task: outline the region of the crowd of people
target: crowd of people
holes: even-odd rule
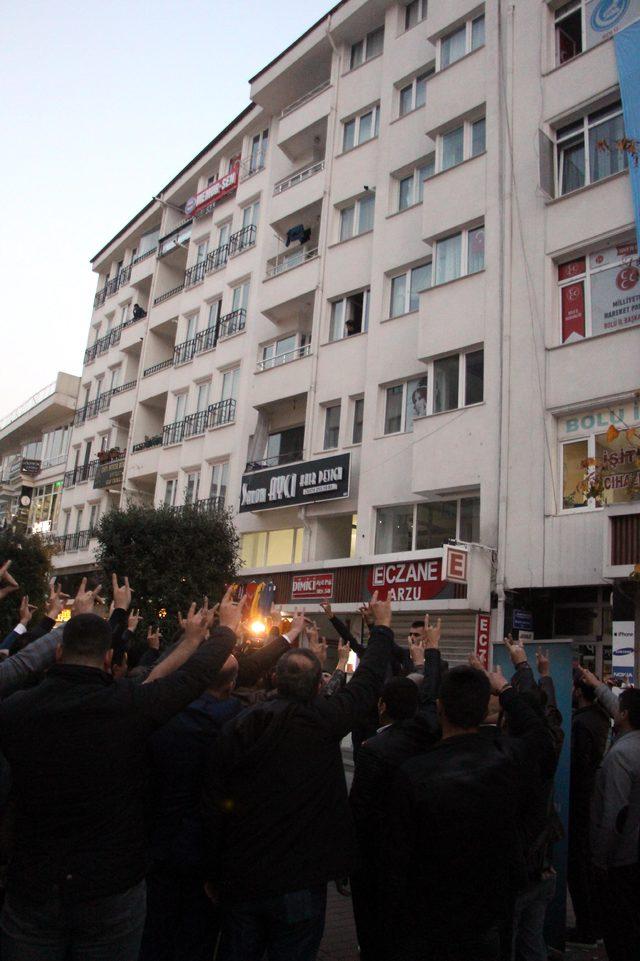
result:
[[[45,615],[36,625],[28,596],[21,600],[19,622],[3,643],[0,664],[0,793],[3,874],[0,961],[314,961],[323,938],[329,882],[352,897],[361,961],[545,961],[545,917],[557,890],[553,851],[563,832],[553,787],[564,738],[548,653],[538,651],[534,672],[520,643],[505,639],[514,670],[510,678],[470,657],[470,664],[451,667],[440,656],[441,622],[414,621],[405,647],[393,638],[391,604],[375,595],[360,610],[369,633],[366,645],[324,604],[324,612],[339,635],[337,668],[325,672],[329,645],[303,611],[282,620],[275,610],[263,643],[250,643],[246,605],[232,586],[216,606],[192,604],[170,645],[150,626],[142,639],[130,583],[113,575],[111,611],[84,579],[72,601],[52,582]],[[577,922],[572,937],[592,945],[603,935],[610,961],[640,959],[640,691],[629,688],[618,695],[587,670],[574,669],[568,881]],[[351,734],[356,765],[351,790],[347,790],[341,744]],[[0,601],[19,588],[7,564],[0,566]],[[62,626],[56,623],[67,605],[72,615]],[[352,650],[360,659],[350,671]]]

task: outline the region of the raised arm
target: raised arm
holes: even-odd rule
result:
[[[592,687],[598,701],[614,721],[617,721],[619,709],[618,696],[604,683],[594,674],[585,668],[581,668],[581,680]]]
[[[5,696],[9,693],[29,675],[38,674],[46,670],[54,664],[56,647],[61,638],[61,632],[57,629],[28,645],[20,651],[0,663],[0,696]]]
[[[351,649],[360,657],[363,655],[366,649],[365,645],[361,644],[350,631],[344,622],[334,615],[330,604],[328,602],[321,604],[322,609],[342,641],[349,644]]]

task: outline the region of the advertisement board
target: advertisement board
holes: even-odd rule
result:
[[[117,486],[122,483],[123,477],[124,459],[109,461],[103,464],[99,464],[96,469],[93,488],[105,488],[111,486]]]
[[[220,178],[195,195],[189,198],[185,205],[185,214],[188,216],[196,216],[204,208],[210,204],[221,200],[221,199],[237,189],[239,176],[239,164],[236,164],[224,177]]]
[[[380,600],[390,599],[392,601],[429,601],[443,594],[449,586],[442,576],[442,559],[438,557],[421,560],[373,565],[368,571],[366,579],[366,588],[370,596],[376,590]]]
[[[481,612],[477,614],[476,621],[475,653],[485,668],[489,668],[490,633],[491,623],[491,615]]]
[[[291,601],[327,601],[332,599],[334,591],[334,573],[310,573],[294,574],[292,578]]]
[[[616,33],[622,30],[640,17],[640,0],[587,0],[585,7],[586,37],[586,46],[590,48],[608,39]]]
[[[612,656],[612,672],[615,677],[624,677],[628,683],[635,683],[635,621],[621,621],[613,621]]]
[[[330,457],[244,474],[242,480],[239,512],[251,512],[341,498],[349,496],[350,463],[350,453]]]

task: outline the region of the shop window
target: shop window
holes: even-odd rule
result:
[[[467,497],[454,499],[378,508],[376,515],[375,554],[382,554],[421,550],[438,549],[451,540],[462,540],[473,543],[479,543],[480,497]]]
[[[621,429],[605,434],[593,434],[586,438],[578,439],[561,444],[563,509],[592,509],[635,500],[640,489],[640,431],[634,428],[626,428],[621,424]]]
[[[240,546],[240,555],[244,566],[251,568],[266,566],[283,566],[293,563],[300,563],[302,559],[303,537],[304,532],[303,528],[289,529],[248,533],[241,535]]]

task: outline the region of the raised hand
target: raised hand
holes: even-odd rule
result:
[[[345,671],[346,667],[351,651],[349,642],[343,642],[339,639],[338,644],[338,654],[337,669]]]
[[[527,661],[527,657],[523,646],[518,642],[513,640],[511,633],[504,638],[504,643],[508,650],[512,662],[515,667]]]
[[[579,668],[580,674],[580,679],[585,683],[590,686],[594,688],[601,683],[600,679],[593,673],[585,668],[581,667]]]
[[[8,560],[0,566],[0,585],[4,585],[0,587],[0,601],[2,599],[19,588],[18,584],[9,571],[12,561]]]
[[[131,633],[135,632],[138,626],[139,622],[143,619],[140,613],[139,608],[131,611],[129,615],[127,624],[127,628]]]
[[[424,637],[424,649],[438,649],[441,637],[442,629],[442,619],[438,618],[434,627],[430,624],[429,615],[425,614]]]
[[[55,621],[65,607],[70,596],[62,592],[61,585],[56,586],[56,578],[51,578],[49,595],[45,607],[46,616]]]
[[[36,606],[30,604],[28,595],[24,595],[21,600],[19,611],[19,623],[26,627],[29,624],[36,609]]]
[[[322,666],[326,664],[328,644],[324,637],[319,637],[318,629],[314,626],[315,629],[313,635],[309,639],[309,648],[318,658]]]
[[[409,638],[408,644],[410,656],[414,666],[421,669],[424,665],[425,659],[425,642],[421,639],[414,642]]]
[[[125,576],[123,585],[119,587],[117,574],[114,572],[112,575],[112,591],[115,607],[127,611],[131,605],[132,595],[132,591],[130,587],[128,577]]]
[[[295,641],[305,629],[315,625],[306,617],[304,609],[300,610],[296,609],[291,620],[291,625],[287,632],[287,635],[290,641]]]
[[[370,627],[375,623],[374,613],[371,606],[371,603],[363,603],[363,605],[359,608],[359,612],[366,624]]]
[[[149,626],[147,636],[147,644],[149,648],[155,650],[159,650],[162,635],[157,628],[154,632],[153,627]]]
[[[487,671],[487,676],[491,685],[491,690],[493,694],[498,695],[506,688],[511,686],[503,674],[500,665],[497,665],[493,671]]]
[[[227,590],[219,605],[219,621],[221,627],[227,627],[235,633],[238,633],[242,619],[248,611],[250,604],[250,600],[247,594],[240,603],[233,600],[234,588],[232,584]]]
[[[487,674],[486,668],[480,659],[476,654],[473,653],[468,656],[468,661],[471,667],[484,673]]]
[[[207,632],[207,627],[208,607],[197,608],[196,601],[190,605],[186,618],[181,619],[181,626],[183,627],[185,638],[188,641],[198,644],[203,640]]]
[[[536,658],[538,670],[541,677],[550,675],[550,662],[549,651],[547,650],[543,652],[541,648],[536,649]]]
[[[383,626],[390,627],[391,621],[391,603],[388,599],[383,601],[378,599],[378,592],[374,591],[369,606],[373,615],[374,623],[378,626]]]
[[[86,588],[87,582],[87,578],[83,576],[73,603],[72,616],[76,616],[85,613],[94,613],[94,608],[96,603],[103,603],[103,599],[99,596],[101,588],[101,584],[89,592]]]
[[[331,603],[327,601],[328,602],[320,602],[320,606],[325,615],[330,619],[333,618],[333,613]]]

